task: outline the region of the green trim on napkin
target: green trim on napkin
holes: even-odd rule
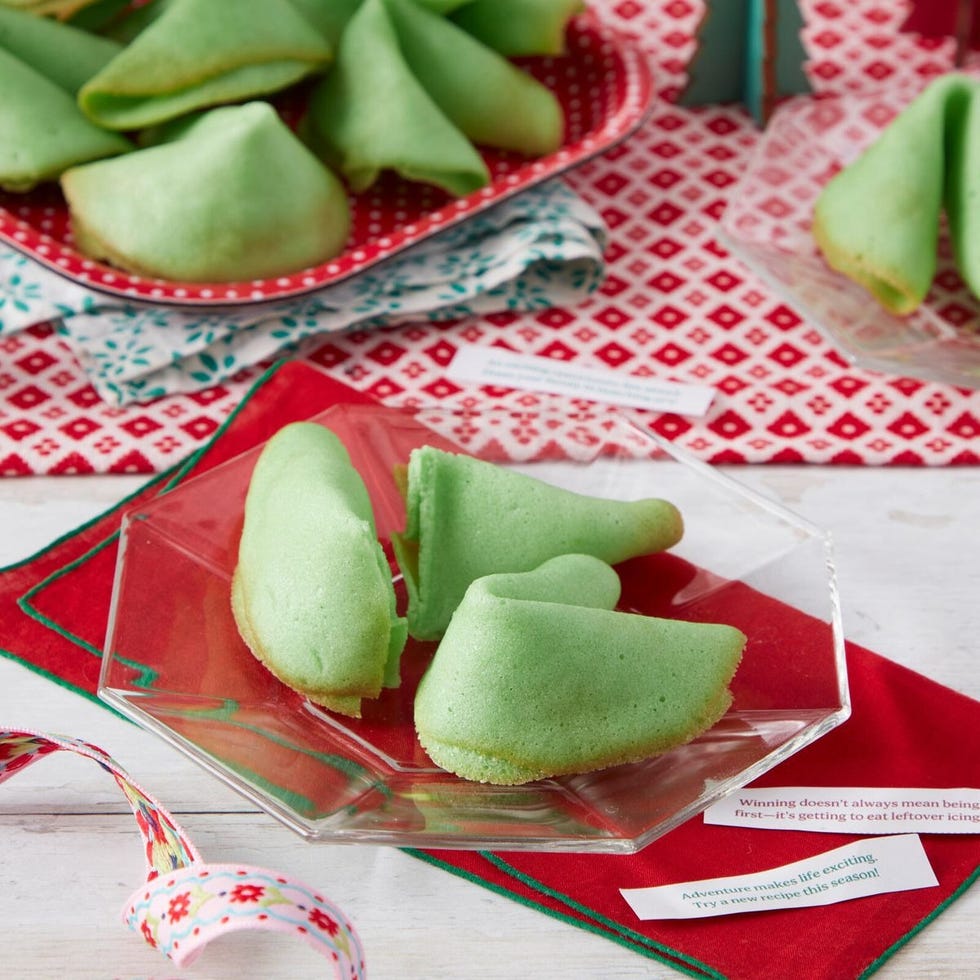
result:
[[[26,558],[0,569],[0,573],[9,572],[26,566],[42,557],[55,548],[71,540],[80,533],[122,510],[153,487],[163,484],[158,493],[166,493],[188,476],[201,458],[261,389],[286,362],[277,362],[264,372],[249,389],[236,407],[215,431],[211,439],[180,462],[153,477],[115,504],[78,526],[66,532]],[[87,561],[94,554],[116,540],[120,533],[118,529],[70,562],[36,583],[17,599],[17,606],[28,616],[69,641],[101,659],[102,652],[38,610],[31,603],[32,598],[50,583]],[[37,665],[13,651],[0,649],[0,654],[8,658],[103,707],[108,707],[96,694],[69,682]],[[140,665],[133,665],[138,669],[145,669]]]
[[[9,565],[0,568],[0,574],[12,572],[24,567],[41,558],[56,547],[69,541],[77,535],[127,506],[130,502],[167,477],[173,470],[168,470],[156,475],[133,492],[109,508],[63,534],[28,556]],[[0,655],[15,662],[53,682],[64,689],[69,690],[103,707],[108,707],[96,694],[76,685],[32,662],[16,652],[0,648]],[[55,573],[36,584],[17,600],[17,605],[32,618],[45,622],[27,606],[22,604],[29,594],[40,588],[40,584],[59,573]],[[56,624],[45,623],[47,627],[69,638],[73,642],[77,641]]]
[[[444,861],[430,853],[414,848],[401,848],[405,853],[422,861],[556,919],[617,943],[637,953],[659,961],[692,977],[727,980],[726,976],[707,965],[674,949],[626,928],[565,896],[518,872],[492,852],[480,851],[480,856],[506,873],[537,891],[555,898],[589,917],[585,920],[536,902],[526,897],[480,877],[471,872]]]
[[[886,961],[897,952],[967,891],[976,880],[980,879],[980,864],[947,899],[940,903],[911,929],[876,958],[859,976],[856,980],[861,980],[870,976],[883,966]]]

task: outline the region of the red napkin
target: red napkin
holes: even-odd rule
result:
[[[697,976],[842,978],[871,972],[979,875],[980,835],[924,835],[923,842],[940,887],[876,896],[818,908],[747,913],[711,919],[639,922],[619,894],[619,888],[646,886],[761,870],[809,857],[853,840],[853,836],[707,826],[697,817],[633,856],[432,851],[411,853],[464,877]],[[0,646],[7,655],[85,695],[94,698],[115,562],[115,540],[123,510],[193,472],[201,472],[263,441],[285,423],[317,413],[338,402],[370,401],[307,364],[288,363],[268,373],[209,445],[180,468],[153,481],[133,497],[24,562],[0,573]],[[768,773],[757,785],[980,786],[980,704],[851,643],[847,651],[854,711],[848,722]],[[84,561],[86,589],[76,588],[71,577]],[[36,588],[44,582],[43,603],[34,602]]]
[[[373,400],[308,365],[289,363],[266,373],[208,444],[179,466],[152,479],[142,489],[102,515],[60,539],[26,561],[0,571],[0,652],[19,660],[64,685],[95,698],[115,560],[115,544],[123,512],[180,480],[187,470],[204,471],[269,438],[279,428],[288,422],[310,417],[338,403],[373,403]],[[102,572],[97,591],[81,593],[68,586],[57,592],[67,606],[59,609],[59,621],[79,623],[79,630],[68,633],[62,625],[50,623],[30,605],[34,587],[53,576],[55,589],[59,579],[68,575],[83,557],[95,562]],[[52,628],[39,630],[39,622]]]
[[[711,919],[641,922],[626,908],[618,888],[659,885],[763,870],[809,857],[858,839],[855,835],[763,830],[707,825],[699,816],[632,856],[432,853],[420,856],[556,916],[599,932],[623,944],[700,976],[843,978],[864,975],[878,966],[980,875],[980,835],[922,835],[923,844],[941,886],[877,896],[821,907],[749,913]],[[846,786],[947,787],[980,785],[980,704],[860,647],[849,644],[847,655],[854,712],[848,721],[756,781],[753,786]]]

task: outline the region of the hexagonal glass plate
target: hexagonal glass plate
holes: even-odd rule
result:
[[[800,97],[789,100],[775,112],[738,184],[733,188],[718,232],[726,247],[828,337],[856,365],[878,371],[980,389],[980,303],[970,293],[958,273],[944,229],[939,242],[937,274],[925,302],[909,316],[895,316],[879,305],[867,290],[826,264],[811,233],[813,208],[823,187],[840,168],[855,160],[920,90],[885,85],[871,94],[853,94],[824,98]]]
[[[514,428],[508,416],[422,412],[412,416],[379,407],[336,406],[316,418],[343,439],[370,489],[382,542],[403,525],[403,506],[391,473],[413,447],[426,443],[459,449],[480,444],[483,457],[581,493],[626,499],[657,495],[674,501],[685,515],[685,537],[669,554],[634,559],[618,567],[624,587],[621,608],[671,618],[732,623],[749,636],[744,658],[734,680],[732,708],[713,728],[683,747],[639,763],[509,788],[466,782],[434,766],[417,743],[412,718],[413,693],[435,645],[410,641],[403,656],[402,685],[368,704],[360,721],[330,714],[286,688],[252,657],[237,634],[228,602],[244,497],[258,448],[194,478],[128,514],[124,520],[99,695],[118,710],[162,737],[309,840],[440,847],[634,852],[833,728],[849,714],[842,637],[828,535],[616,414],[579,427],[569,449],[515,462],[506,434]]]

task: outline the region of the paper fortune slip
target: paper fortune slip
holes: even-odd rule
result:
[[[980,790],[964,788],[781,787],[740,790],[708,808],[704,814],[704,823],[778,830],[801,830],[819,832],[871,834],[909,833],[980,834]]]
[[[634,376],[609,369],[581,366],[546,357],[520,354],[489,346],[470,345],[460,348],[446,371],[451,378],[483,384],[538,391],[645,409],[700,417],[708,412],[715,390],[711,386],[666,381]]]
[[[641,920],[701,918],[745,912],[826,905],[881,893],[903,891],[939,885],[917,834],[859,840],[807,859],[760,872],[645,888],[620,889],[621,894]]]

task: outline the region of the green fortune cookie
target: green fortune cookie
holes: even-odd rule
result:
[[[464,134],[442,112],[406,62],[384,0],[365,0],[347,25],[340,40],[334,65],[313,92],[303,127],[304,135],[316,154],[345,176],[355,193],[369,188],[383,171],[393,171],[408,180],[432,184],[455,196],[463,196],[489,183],[491,177],[483,160]]]
[[[956,266],[963,280],[975,297],[980,297],[980,178],[980,83],[975,79],[962,77],[960,86],[951,83],[951,93],[947,106],[946,150],[947,154],[944,206]]]
[[[322,263],[342,251],[350,229],[349,201],[341,182],[297,139],[268,103],[256,102],[211,110],[189,124],[178,139],[120,157],[70,169],[61,179],[79,251],[141,275],[191,282],[228,282],[287,274]]]
[[[240,0],[174,0],[84,87],[79,93],[80,108],[94,121],[110,129],[135,129],[153,125],[197,109],[239,101],[279,91],[326,67],[333,53],[326,39],[286,0],[253,0],[244,11]]]
[[[0,47],[16,57],[73,95],[90,78],[105,66],[121,50],[121,46],[115,42],[53,19],[34,15],[17,9],[0,6]]]
[[[99,2],[99,0],[0,0],[0,5],[27,12],[36,16],[47,16],[54,17],[60,20],[67,20],[80,11]]]
[[[406,637],[404,622],[397,616],[390,568],[378,541],[369,495],[343,444],[329,429],[314,423],[293,423],[278,431],[262,450],[249,483],[238,557],[232,584],[232,608],[240,634],[251,651],[284,683],[332,710],[359,717],[362,698],[376,698],[384,687],[397,687],[399,659]]]
[[[405,489],[406,528],[391,538],[409,595],[408,618],[410,635],[423,640],[440,637],[469,585],[478,578],[495,573],[530,571],[554,556],[571,553],[591,554],[613,565],[634,556],[662,551],[678,543],[684,530],[681,515],[671,502],[654,498],[624,502],[574,493],[489,462],[425,446],[410,453]]]
[[[435,763],[469,780],[507,785],[638,761],[684,744],[714,724],[731,705],[730,685],[747,638],[728,625],[681,622],[614,611],[620,580],[604,562],[586,555],[562,555],[527,573],[493,575],[477,580],[469,588],[418,687],[413,713],[420,742]]]
[[[336,46],[343,31],[349,21],[361,4],[363,0],[290,0],[298,11],[326,37],[333,47]],[[421,5],[438,14],[446,15],[471,0],[417,0]]]
[[[329,42],[332,49],[336,48],[345,27],[360,5],[361,0],[291,0],[294,6]]]
[[[585,9],[584,0],[472,0],[450,15],[453,21],[482,43],[507,57],[542,55],[562,55],[566,48],[566,28],[571,17]]]
[[[44,182],[57,180],[65,170],[77,164],[125,153],[133,149],[133,145],[121,135],[102,130],[83,116],[70,93],[15,56],[0,47],[0,186],[9,191],[25,192]]]
[[[564,132],[564,116],[559,102],[552,92],[528,74],[448,20],[431,12],[412,0],[384,0],[407,64],[433,100],[451,121],[475,144],[514,152],[533,157],[555,152],[561,145]]]
[[[964,276],[976,289],[980,275],[975,213],[980,157],[980,119],[976,107],[979,83],[955,73],[936,80],[899,114],[861,155],[832,178],[820,194],[814,210],[813,235],[829,265],[866,288],[886,310],[902,316],[915,310],[925,298],[935,275],[941,214],[945,208],[957,258],[962,261]]]

